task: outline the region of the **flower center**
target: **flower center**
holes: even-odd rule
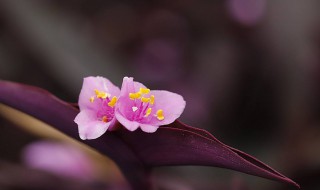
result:
[[[100,91],[96,89],[93,91],[95,92],[95,96],[91,96],[89,100],[92,103],[96,101],[99,101],[97,115],[98,120],[99,120],[106,123],[107,122],[111,121],[114,117],[114,108],[117,102],[118,98],[115,96],[112,97],[112,99],[110,94],[103,91]]]
[[[134,93],[129,93],[129,98],[136,103],[134,105],[132,108],[133,114],[131,119],[134,120],[141,120],[144,118],[148,118],[151,114],[153,110],[152,109],[155,102],[155,96],[153,95],[148,96],[149,92],[150,94],[150,89],[146,88],[140,88],[140,90],[138,92]],[[164,120],[164,114],[162,109],[158,109],[154,115],[153,116],[157,118],[159,121]]]

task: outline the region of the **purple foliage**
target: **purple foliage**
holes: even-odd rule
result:
[[[245,153],[228,146],[220,142],[216,138],[206,131],[188,126],[176,120],[174,123],[159,128],[156,133],[144,133],[139,130],[132,132],[122,129],[112,132],[105,133],[101,138],[82,142],[94,148],[114,160],[121,169],[131,184],[133,189],[150,189],[149,179],[150,169],[155,166],[178,165],[200,165],[220,167],[234,170],[249,174],[283,182],[299,187],[296,183],[255,158]],[[42,89],[30,86],[4,81],[0,81],[0,102],[29,114],[45,122],[72,137],[79,140],[77,126],[73,121],[79,110]]]

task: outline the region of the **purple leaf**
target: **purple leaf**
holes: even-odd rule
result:
[[[115,161],[134,189],[148,189],[149,185],[148,174],[149,176],[149,171],[137,157],[135,153],[120,139],[111,133],[104,135],[104,138],[100,138],[88,141],[81,141],[79,137],[77,124],[73,121],[79,111],[78,109],[54,96],[45,90],[36,87],[10,82],[0,80],[0,103],[2,103],[17,109],[45,122],[69,136],[78,140],[92,147],[111,158],[111,159]]]
[[[283,182],[299,187],[299,185],[253,157],[245,153],[223,144],[206,131],[188,126],[178,121],[169,125],[160,127],[156,133],[144,133],[140,130],[133,132],[128,131],[122,128],[114,132],[108,132],[100,138],[93,140],[81,141],[96,149],[109,157],[115,161],[123,172],[134,189],[147,189],[150,187],[149,180],[149,173],[151,168],[157,166],[180,165],[199,165],[220,167],[234,170],[249,174]],[[76,139],[80,140],[78,133],[77,125],[73,121],[79,110],[67,103],[57,98],[46,91],[35,87],[4,81],[0,81],[0,102],[29,114],[51,125],[57,129]]]
[[[175,122],[166,126],[160,127],[156,133],[144,133],[140,131],[133,132],[128,134],[125,130],[119,131],[119,137],[128,144],[130,144],[135,153],[137,153],[146,165],[151,167],[158,166],[181,165],[192,165],[213,166],[230,169],[257,176],[288,183],[300,188],[298,184],[273,169],[255,158],[245,153],[222,143],[205,130],[194,128],[186,125],[178,121]],[[143,142],[140,141],[136,139],[143,139]]]

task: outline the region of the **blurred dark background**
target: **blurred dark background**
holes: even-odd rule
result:
[[[45,88],[62,99],[71,102],[76,102],[85,76],[104,76],[120,86],[123,76],[131,76],[153,89],[163,89],[179,93],[187,100],[187,106],[181,120],[193,126],[206,129],[223,142],[253,155],[301,184],[304,189],[314,190],[319,188],[320,170],[320,51],[320,2],[316,0],[268,0],[218,0],[214,1],[202,0],[161,0],[144,1],[114,0],[0,0],[0,79],[25,83]],[[229,189],[233,190],[248,189],[295,189],[275,182],[227,170],[215,168],[186,166],[188,167],[167,167],[156,169],[154,173],[154,180],[158,189]],[[40,138],[12,126],[4,117],[0,115],[0,161],[21,166],[20,152],[29,143]]]

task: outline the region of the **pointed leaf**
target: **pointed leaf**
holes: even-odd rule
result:
[[[177,165],[196,165],[213,166],[231,169],[245,173],[283,182],[299,187],[296,183],[255,158],[238,150],[223,144],[206,131],[188,126],[178,121],[169,125],[160,127],[156,133],[145,133],[140,130],[134,132],[130,132],[124,129],[113,132],[108,132],[100,138],[94,140],[82,141],[108,156],[115,161],[128,179],[134,189],[149,189],[148,179],[149,169],[156,166]],[[79,140],[76,123],[72,122],[79,110],[67,103],[60,100],[46,91],[38,88],[5,81],[0,81],[0,102],[20,110],[37,118],[51,125],[61,131],[74,138]]]
[[[243,152],[224,144],[219,141],[207,131],[188,126],[176,120],[174,123],[159,128],[157,133],[145,133],[141,131],[137,131],[129,134],[124,130],[118,132],[120,137],[128,144],[130,144],[135,153],[137,153],[146,165],[152,167],[157,166],[180,165],[195,165],[212,166],[226,168],[261,177],[288,183],[299,188],[298,184],[273,169],[255,158]],[[139,141],[136,139],[144,139]]]
[[[111,133],[109,133],[103,138],[87,141],[81,141],[79,137],[77,125],[73,121],[79,110],[71,105],[57,98],[45,90],[36,87],[10,82],[0,80],[0,103],[2,103],[17,109],[45,122],[69,136],[78,140],[94,148],[114,160],[133,187],[133,189],[149,189],[148,176],[149,171],[145,167],[143,163],[139,160],[134,152],[120,139]]]

